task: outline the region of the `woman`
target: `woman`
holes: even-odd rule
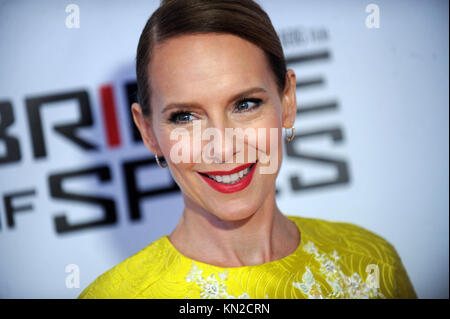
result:
[[[268,16],[256,3],[250,0],[172,0],[163,2],[150,18],[141,35],[137,52],[137,74],[139,102],[132,105],[132,115],[146,146],[154,155],[159,166],[168,168],[181,190],[185,205],[181,219],[171,234],[161,238],[98,277],[78,298],[416,298],[415,293],[400,259],[393,247],[382,238],[358,226],[316,219],[285,216],[277,207],[275,196],[275,182],[282,160],[282,127],[288,130],[286,141],[293,139],[296,110],[296,79],[293,70],[287,70],[281,44]],[[197,131],[212,129],[213,142],[195,137]],[[236,133],[236,142],[226,134],[227,129]],[[262,130],[266,132],[262,139],[256,133]]]

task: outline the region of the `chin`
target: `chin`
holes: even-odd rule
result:
[[[235,203],[228,203],[221,206],[217,205],[214,205],[214,208],[207,210],[213,215],[221,220],[226,221],[237,221],[244,220],[252,216],[257,210],[259,206],[253,201],[249,199],[249,200],[245,202]],[[252,202],[254,204],[248,204]]]

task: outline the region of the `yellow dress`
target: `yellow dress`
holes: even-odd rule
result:
[[[334,222],[310,218],[286,216],[298,226],[301,238],[299,246],[293,253],[281,259],[258,265],[225,268],[207,264],[193,260],[183,255],[172,245],[167,236],[163,236],[132,256],[102,274],[83,291],[78,298],[252,298],[262,299],[309,298],[417,298],[416,294],[401,260],[393,246],[381,237],[363,228],[350,223]]]

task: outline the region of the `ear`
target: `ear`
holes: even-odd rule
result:
[[[282,97],[282,124],[284,128],[290,128],[294,125],[296,116],[297,109],[296,92],[296,76],[293,70],[289,69],[286,74],[286,79],[285,88]]]
[[[145,115],[143,114],[141,106],[137,103],[133,103],[131,107],[134,122],[136,125],[140,133],[145,146],[149,149],[152,154],[156,154],[161,157],[161,152],[155,135],[153,129],[152,121]]]

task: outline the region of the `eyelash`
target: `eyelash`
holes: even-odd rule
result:
[[[235,109],[240,105],[243,103],[250,102],[255,103],[255,105],[254,106],[243,111],[238,111],[235,113],[244,113],[251,112],[255,110],[261,105],[262,101],[261,99],[257,98],[246,98],[239,100],[235,105]],[[192,116],[192,112],[185,110],[181,110],[171,113],[169,116],[169,122],[177,124],[186,124],[191,121],[189,120],[183,121],[179,121],[178,118],[181,115],[188,115]]]

